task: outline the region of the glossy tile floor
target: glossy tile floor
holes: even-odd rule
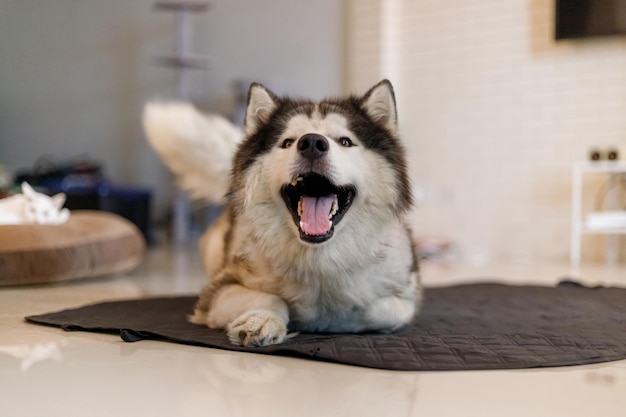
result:
[[[129,344],[112,335],[62,331],[58,329],[24,323],[23,317],[105,300],[124,299],[155,295],[196,293],[205,281],[194,249],[150,249],[142,266],[131,274],[60,285],[0,289],[0,415],[8,417],[29,416],[151,416],[255,416],[561,416],[626,416],[626,361],[587,366],[535,370],[472,372],[393,372],[314,362],[304,360],[224,351],[152,341]],[[519,283],[554,284],[569,272],[566,265],[528,266],[494,265],[478,268],[459,265],[445,266],[426,263],[423,268],[425,285],[442,285],[479,280]],[[582,267],[580,274],[584,283],[626,286],[626,267]]]

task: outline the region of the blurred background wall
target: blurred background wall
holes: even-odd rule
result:
[[[586,159],[590,148],[626,147],[626,36],[554,41],[554,1],[548,0],[364,0],[349,1],[351,31],[349,35],[348,90],[362,89],[374,79],[389,75],[394,81],[398,101],[400,127],[411,154],[410,165],[418,203],[413,226],[421,234],[448,237],[458,244],[464,258],[477,263],[498,260],[510,262],[563,261],[569,256],[572,164]],[[606,236],[585,236],[583,243],[585,259],[603,259]],[[586,178],[586,209],[593,205],[595,193],[603,179]]]
[[[40,156],[50,156],[52,160],[87,155],[103,163],[110,178],[121,183],[148,186],[154,188],[157,216],[168,209],[171,187],[169,175],[146,143],[141,126],[141,113],[144,101],[153,98],[174,98],[176,81],[172,70],[155,65],[156,58],[173,54],[175,40],[175,14],[155,10],[153,0],[0,0],[0,163],[11,171],[32,166]],[[321,98],[342,92],[344,4],[334,0],[211,0],[207,12],[193,15],[193,51],[209,57],[208,71],[194,71],[191,76],[189,94],[201,107],[231,116],[235,110],[234,80],[265,82],[278,92]]]
[[[204,109],[235,115],[235,81],[260,80],[279,92],[316,98],[348,92],[363,92],[384,76],[392,79],[397,93],[401,132],[407,144],[418,205],[412,220],[417,235],[443,237],[455,243],[460,256],[476,264],[496,260],[508,262],[564,261],[569,256],[571,164],[586,159],[590,147],[625,146],[626,137],[626,36],[554,41],[554,0],[213,0],[207,13],[194,16],[194,50],[210,57],[209,71],[193,73],[190,97]],[[153,187],[158,214],[167,210],[171,189],[169,175],[145,143],[140,124],[141,108],[146,99],[174,97],[175,80],[173,71],[155,66],[153,58],[171,53],[174,43],[174,16],[153,10],[154,1],[0,0],[0,163],[11,169],[29,166],[42,154],[64,159],[85,153],[104,162],[108,174],[116,181]],[[584,250],[586,259],[602,259],[604,236],[585,237]],[[586,183],[589,193],[595,193],[599,179]]]

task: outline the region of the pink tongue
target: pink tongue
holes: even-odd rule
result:
[[[302,196],[301,199],[302,205],[301,228],[307,235],[324,235],[330,230],[330,222],[329,215],[335,196],[332,195],[321,197],[314,197]]]

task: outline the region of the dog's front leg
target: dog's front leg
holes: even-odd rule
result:
[[[279,297],[275,295],[247,288],[237,283],[226,283],[222,285],[209,285],[201,295],[194,314],[190,321],[200,324],[204,324],[211,328],[225,329],[231,343],[250,347],[263,346],[280,343],[286,338],[289,313],[286,303]]]

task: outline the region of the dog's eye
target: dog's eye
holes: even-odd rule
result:
[[[287,138],[281,143],[280,147],[284,149],[286,149],[292,146],[295,141],[293,140],[295,139]]]
[[[339,144],[344,147],[350,147],[355,146],[353,142],[347,137],[341,137],[339,140]]]

